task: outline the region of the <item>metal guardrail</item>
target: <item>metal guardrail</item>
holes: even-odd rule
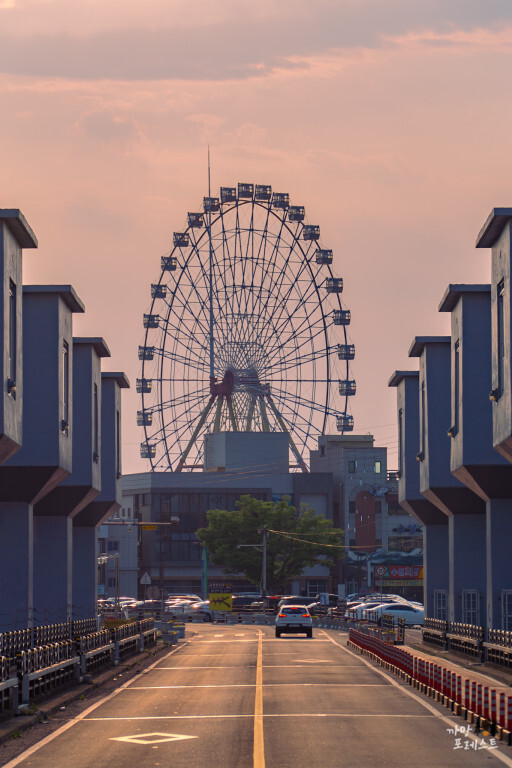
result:
[[[423,630],[423,641],[446,651],[452,651],[475,659],[481,662],[487,662],[506,667],[512,667],[512,632],[492,628],[486,629],[480,626],[429,618],[425,618]]]
[[[31,700],[47,693],[52,689],[66,683],[80,681],[81,677],[92,670],[109,663],[118,664],[121,656],[144,650],[145,645],[156,642],[157,631],[153,619],[145,619],[114,628],[95,631],[86,631],[97,626],[95,620],[81,620],[77,622],[0,634],[0,647],[7,652],[0,656],[0,711],[11,708],[16,712],[27,706]],[[82,631],[86,633],[35,646],[27,647],[30,638],[35,636],[39,639],[60,637]]]

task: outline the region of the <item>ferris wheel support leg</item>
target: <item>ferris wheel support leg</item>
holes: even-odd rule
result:
[[[233,431],[238,432],[238,425],[236,416],[234,408],[233,402],[230,396],[227,396],[226,401],[227,399],[227,404],[231,422],[232,423]]]
[[[216,415],[215,413],[214,427],[213,432],[220,432],[221,419],[222,411],[223,397],[217,398]]]
[[[283,432],[287,434],[289,440],[290,448],[298,463],[303,472],[307,473],[309,471],[295,444],[291,435],[288,430],[284,421],[281,415],[277,409],[270,395],[267,395],[268,403],[278,422]]]
[[[250,432],[252,427],[252,423],[256,404],[256,398],[253,396],[250,403],[247,417],[245,431]]]
[[[260,409],[263,429],[264,432],[271,432],[266,406],[264,401],[262,397],[258,398]]]
[[[202,414],[189,442],[186,447],[179,461],[176,472],[181,472],[190,451],[199,433],[203,426],[217,396],[212,396],[209,401]]]

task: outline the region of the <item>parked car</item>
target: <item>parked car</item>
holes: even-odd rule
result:
[[[276,617],[275,624],[275,632],[277,639],[284,633],[305,633],[307,637],[312,638],[313,632],[312,618],[306,607],[302,605],[287,604],[282,606]]]
[[[190,610],[188,615],[189,619],[198,618],[202,618],[203,621],[212,621],[213,617],[213,611],[210,610],[209,605],[209,600],[205,600],[190,604]]]
[[[277,609],[280,610],[282,606],[287,605],[300,605],[307,606],[315,602],[315,598],[310,597],[306,596],[295,596],[286,596],[282,597],[278,603]]]
[[[375,606],[369,610],[369,614],[374,614],[379,622],[383,614],[388,614],[392,615],[396,618],[401,617],[405,619],[406,626],[424,625],[424,609],[413,605],[409,603],[389,603]]]

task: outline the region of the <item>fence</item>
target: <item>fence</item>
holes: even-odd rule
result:
[[[438,663],[423,658],[411,652],[385,643],[371,633],[352,628],[349,631],[349,646],[373,659],[390,671],[400,676],[405,682],[439,701],[456,714],[462,716],[470,723],[475,723],[478,729],[486,728],[494,735],[505,741],[510,745],[512,741],[512,695],[506,690],[499,690],[499,686],[493,686],[474,680]]]
[[[423,641],[446,651],[452,651],[472,658],[480,662],[489,662],[505,667],[512,667],[512,632],[498,629],[486,629],[482,627],[469,624],[426,618],[424,623],[423,634]]]
[[[123,656],[143,650],[146,645],[156,642],[156,627],[153,619],[145,619],[110,629],[98,630],[95,618],[39,627],[29,630],[18,630],[0,634],[0,711],[11,708],[16,712],[28,705],[30,700],[39,697],[64,684],[80,680],[82,676],[109,663],[118,664]]]

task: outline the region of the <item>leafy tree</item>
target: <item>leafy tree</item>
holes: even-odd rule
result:
[[[331,521],[324,518],[305,505],[298,512],[286,498],[277,502],[267,502],[245,495],[237,502],[235,511],[214,509],[207,512],[208,527],[198,529],[196,533],[201,542],[206,548],[213,563],[223,567],[226,574],[242,573],[254,584],[261,584],[262,567],[263,531],[267,530],[267,592],[284,592],[287,582],[300,576],[304,568],[318,564],[329,567],[333,566],[333,557],[341,557],[342,530],[333,528]],[[238,546],[251,544],[257,547]]]

